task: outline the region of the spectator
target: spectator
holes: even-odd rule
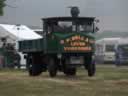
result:
[[[16,52],[14,52],[14,65],[20,69],[21,63],[20,65],[20,61],[21,59],[20,54],[19,54]]]

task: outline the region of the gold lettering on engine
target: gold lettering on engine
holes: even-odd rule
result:
[[[90,38],[78,35],[76,35],[69,38],[64,39],[66,40],[61,40],[61,43],[64,47],[63,46],[64,50],[65,51],[91,51],[92,49],[91,45],[90,44],[94,43],[94,40],[90,39]]]

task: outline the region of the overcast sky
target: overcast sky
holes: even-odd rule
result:
[[[99,18],[100,20],[99,26],[101,30],[115,30],[128,31],[128,18],[127,20],[128,14],[128,0],[7,0],[7,4],[8,4],[17,8],[15,8],[5,7],[5,12],[4,16],[0,17],[0,23],[20,24],[23,24],[37,26],[41,26],[41,18],[49,16],[69,16],[70,14],[70,10],[66,7],[74,5],[79,6],[79,7],[81,11],[81,16],[91,16]]]

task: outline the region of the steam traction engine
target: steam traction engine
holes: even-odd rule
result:
[[[29,75],[34,76],[36,76],[48,70],[49,74],[51,77],[55,77],[58,71],[60,71],[67,75],[75,75],[77,70],[77,66],[84,66],[85,68],[88,72],[88,76],[93,76],[95,73],[94,50],[95,52],[94,47],[95,43],[94,34],[96,30],[95,23],[95,18],[93,17],[79,17],[79,9],[76,7],[72,7],[71,10],[72,17],[59,17],[43,18],[43,36],[41,39],[31,40],[20,41],[19,44],[19,50],[24,53],[28,55],[25,56],[27,63],[27,68],[29,72]]]

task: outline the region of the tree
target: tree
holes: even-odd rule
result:
[[[0,15],[3,15],[3,8],[6,6],[5,1],[7,0],[0,0]]]

